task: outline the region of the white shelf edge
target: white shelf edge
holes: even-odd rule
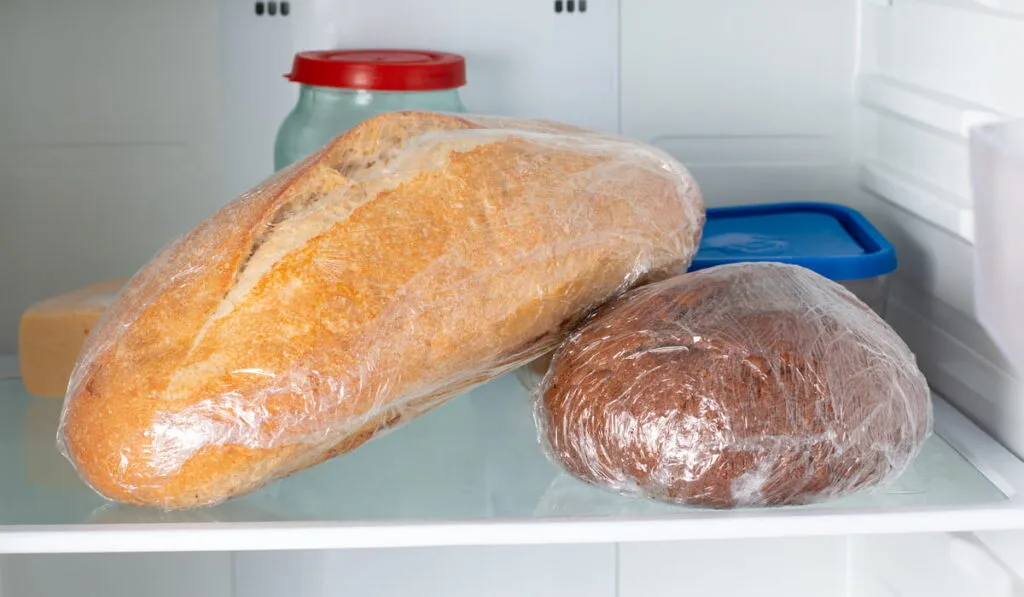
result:
[[[867,160],[862,163],[860,171],[860,183],[867,190],[912,213],[930,223],[956,235],[969,242],[973,242],[974,234],[974,214],[966,199],[927,183],[910,174],[893,168],[875,160]]]
[[[482,521],[358,523],[330,522],[156,524],[17,526],[0,527],[0,553],[75,553],[306,550],[501,545],[612,543],[722,539],[822,536],[1024,529],[1024,464],[938,396],[935,400],[935,431],[1010,497],[1004,502],[978,505],[836,510],[818,509],[796,510],[773,509],[718,512],[696,512],[684,519],[662,518],[638,519],[593,518],[576,520]]]
[[[857,78],[857,90],[860,101],[863,106],[876,112],[887,113],[908,121],[915,122],[964,139],[968,137],[970,129],[974,126],[1004,120],[1005,116],[992,109],[938,93],[898,82],[878,75],[862,75]]]

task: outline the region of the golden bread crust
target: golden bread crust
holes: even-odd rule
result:
[[[98,327],[77,366],[65,406],[61,430],[64,450],[84,479],[106,497],[135,504],[179,508],[215,504],[360,445],[384,429],[399,424],[552,348],[564,327],[601,302],[635,284],[640,277],[684,271],[695,251],[704,217],[699,191],[681,166],[653,149],[625,140],[550,123],[398,112],[373,118],[220,210],[139,272]]]

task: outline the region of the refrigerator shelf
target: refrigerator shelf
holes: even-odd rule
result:
[[[127,507],[106,502],[83,484],[53,446],[60,400],[29,397],[18,379],[0,379],[0,553],[282,550],[434,546],[586,543],[981,530],[1024,528],[1024,464],[943,400],[936,397],[936,432],[913,467],[895,485],[822,505],[789,508],[712,511],[660,505],[613,495],[568,478],[547,460],[537,443],[527,394],[511,375],[478,389],[349,454],[280,481],[260,491],[213,508],[182,512]]]

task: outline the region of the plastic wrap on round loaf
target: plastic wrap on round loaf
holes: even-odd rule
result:
[[[584,322],[555,353],[552,364],[535,395],[534,406],[540,437],[550,456],[569,473],[585,481],[624,494],[689,505],[719,508],[807,504],[887,483],[901,474],[914,460],[933,427],[929,388],[909,348],[879,316],[843,287],[801,267],[770,263],[745,263],[707,269],[639,288],[609,303]]]
[[[107,498],[139,505],[185,508],[218,503],[347,451],[551,349],[583,314],[636,284],[685,272],[698,244],[705,213],[699,191],[683,166],[659,150],[630,140],[554,123],[506,118],[403,112],[375,116],[227,205],[150,261],[130,282],[90,335],[71,378],[60,426],[60,446],[85,481]]]

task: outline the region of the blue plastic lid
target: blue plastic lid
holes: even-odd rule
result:
[[[871,278],[891,273],[897,268],[897,260],[894,248],[868,220],[857,211],[844,206],[824,203],[783,203],[709,209],[700,248],[689,271],[738,262],[761,261],[781,262],[800,265],[835,281]]]

